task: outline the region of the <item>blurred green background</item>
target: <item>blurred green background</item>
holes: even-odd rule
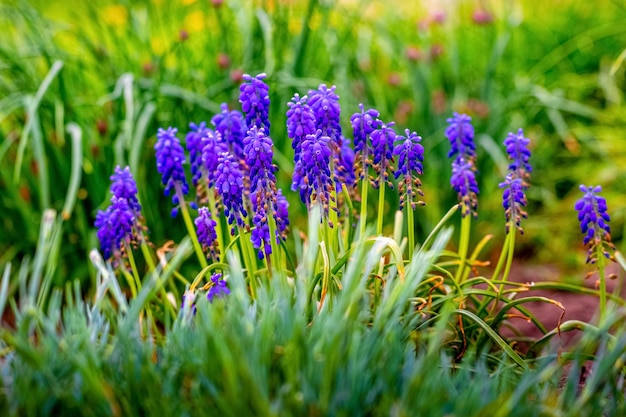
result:
[[[28,266],[38,242],[43,209],[54,208],[58,213],[46,251],[57,259],[48,270],[58,284],[70,279],[89,280],[88,251],[98,246],[93,225],[96,211],[107,205],[109,178],[116,164],[129,164],[137,180],[151,239],[158,248],[169,239],[179,241],[184,234],[182,220],[169,218],[170,203],[162,194],[152,149],[158,127],[177,126],[183,134],[190,122],[208,121],[224,101],[238,109],[238,87],[243,73],[267,72],[272,104],[270,116],[281,188],[289,190],[293,155],[285,127],[286,104],[295,92],[302,94],[322,83],[336,86],[341,99],[344,134],[351,136],[348,121],[360,102],[378,109],[384,121],[395,120],[399,132],[409,128],[421,134],[426,151],[423,178],[426,206],[417,210],[418,243],[456,199],[449,185],[448,143],[444,136],[445,120],[455,111],[471,114],[477,132],[480,197],[478,222],[472,233],[475,242],[488,233],[496,235],[490,249],[497,251],[504,234],[504,216],[501,209],[501,182],[507,165],[501,144],[508,132],[523,128],[532,141],[533,169],[525,236],[518,240],[517,256],[527,262],[558,263],[564,270],[579,271],[585,258],[573,204],[579,197],[578,184],[603,185],[612,218],[613,238],[621,248],[626,208],[626,108],[624,101],[626,65],[626,0],[419,1],[295,0],[180,0],[67,2],[42,0],[26,2],[5,1],[0,6],[0,260]],[[307,212],[295,193],[288,192],[292,226],[305,228]],[[397,197],[389,198],[389,211],[397,209]]]

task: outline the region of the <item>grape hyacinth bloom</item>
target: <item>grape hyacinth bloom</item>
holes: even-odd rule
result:
[[[308,102],[314,113],[316,124],[316,129],[320,129],[324,135],[329,137],[333,146],[340,148],[341,127],[340,122],[340,111],[339,96],[335,93],[336,85],[329,88],[324,84],[321,84],[317,90],[310,90],[308,94],[309,98]]]
[[[249,129],[256,125],[259,128],[264,128],[268,136],[270,131],[269,110],[270,102],[268,85],[263,81],[267,76],[264,72],[254,77],[247,74],[242,75],[244,82],[240,87],[240,93],[239,100],[242,106],[242,110],[245,115],[245,122]]]
[[[266,189],[271,187],[275,182],[275,175],[274,177],[275,168],[272,162],[273,154],[273,143],[271,138],[266,135],[265,129],[254,126],[247,132],[247,136],[244,139],[244,148],[245,160],[250,170],[251,191],[253,192],[260,188]]]
[[[277,222],[277,232],[285,241],[287,233],[289,224],[288,211],[289,204],[286,198],[283,194],[280,188],[277,191],[276,202],[277,200],[277,214],[276,218]]]
[[[209,289],[207,293],[207,297],[208,301],[212,302],[216,298],[218,299],[230,294],[230,290],[227,286],[226,281],[222,279],[222,273],[214,273],[210,279],[213,285]]]
[[[338,164],[335,170],[336,177],[338,178],[338,192],[341,191],[341,187],[346,186],[348,190],[353,189],[356,183],[356,177],[354,167],[355,153],[351,146],[350,139],[342,136],[341,141],[341,150],[339,155]]]
[[[370,143],[371,134],[377,129],[381,127],[382,123],[378,118],[380,113],[374,109],[365,110],[363,104],[359,104],[360,112],[352,115],[350,121],[353,129],[355,158],[358,163],[356,169],[356,173],[362,181],[367,174],[367,169],[371,164],[370,155],[372,151]]]
[[[175,193],[172,196],[172,203],[176,206],[182,203],[181,198],[188,193],[189,189],[183,167],[185,160],[184,150],[180,142],[176,136],[178,129],[170,127],[167,130],[159,128],[157,135],[157,140],[155,146],[157,169],[162,176],[162,182],[165,187],[164,195],[169,196],[173,188]],[[172,217],[176,216],[179,208],[175,207],[172,211]]]
[[[307,135],[311,134],[315,134],[316,130],[315,123],[316,123],[314,111],[307,102],[308,96],[304,95],[301,99],[297,92],[288,104],[289,109],[286,114],[287,118],[287,133],[289,138],[292,139],[292,147],[294,150],[294,162],[297,163],[299,161],[301,152],[301,143],[305,140]]]
[[[222,139],[228,146],[232,154],[239,159],[243,159],[243,141],[247,128],[242,114],[240,111],[236,110],[229,111],[227,103],[222,103],[220,107],[222,112],[217,114],[211,119],[211,123],[215,126],[215,130],[220,133]]]
[[[302,157],[296,164],[297,168],[294,173],[294,180],[292,184],[292,190],[299,190],[301,199],[307,206],[310,209],[312,205],[319,204],[325,217],[328,218],[330,205],[336,210],[336,204],[330,204],[335,202],[333,195],[334,187],[330,170],[331,153],[330,137],[322,135],[322,131],[318,130],[315,134],[308,135],[302,144]],[[328,223],[332,228],[332,223]]]
[[[514,172],[516,178],[520,178],[524,182],[524,186],[527,187],[526,181],[529,179],[530,174],[532,171],[532,167],[529,162],[531,153],[527,146],[530,144],[530,139],[524,137],[523,129],[520,128],[516,134],[510,132],[504,142],[504,144],[508,156],[511,161],[508,168],[510,172]]]
[[[507,221],[506,226],[506,232],[509,233],[511,222],[515,225],[516,229],[520,231],[523,235],[523,229],[521,226],[521,218],[527,218],[527,212],[522,208],[526,207],[527,203],[526,197],[524,192],[525,188],[524,183],[521,178],[517,177],[515,172],[510,172],[506,177],[505,181],[499,184],[499,187],[504,189],[503,194],[503,207],[505,211],[505,216]]]
[[[452,173],[450,183],[453,189],[457,192],[459,200],[462,202],[462,216],[464,217],[472,213],[475,217],[478,203],[477,198],[479,191],[473,168],[473,164],[466,162],[462,159],[458,159],[452,162]]]
[[[611,242],[610,229],[609,225],[610,217],[607,212],[608,210],[607,204],[605,199],[598,194],[602,191],[601,186],[588,186],[580,185],[580,189],[585,195],[575,203],[575,208],[578,212],[578,219],[580,223],[581,231],[584,235],[583,243],[589,248],[587,263],[594,263],[597,261],[596,254],[596,249],[601,249],[605,257],[610,259],[610,255],[603,245],[605,245],[614,250],[614,248]]]
[[[474,129],[471,123],[471,117],[464,114],[459,114],[455,112],[452,118],[447,119],[448,126],[444,132],[450,143],[450,150],[448,154],[448,158],[463,159],[467,162],[471,162],[473,163],[476,157],[476,150],[474,140]]]
[[[255,226],[251,233],[251,238],[254,248],[258,249],[257,255],[261,261],[265,256],[269,257],[272,253],[271,239],[267,212],[269,206],[266,202],[265,193],[261,188],[261,190],[250,193],[250,196],[254,213],[252,220],[252,222]]]
[[[207,179],[207,187],[213,187],[215,183],[218,161],[220,155],[228,150],[227,144],[223,142],[220,133],[209,129],[203,141],[202,156],[202,168],[206,171]]]
[[[394,187],[388,179],[393,157],[394,142],[396,138],[396,134],[393,128],[395,122],[383,123],[380,128],[371,133],[373,160],[372,166],[378,175],[372,180],[372,186],[375,188],[379,188],[381,183],[386,183],[392,188]]]
[[[399,182],[400,202],[400,209],[402,209],[407,199],[410,203],[410,209],[414,210],[418,202],[412,201],[416,195],[424,196],[421,187],[421,182],[417,175],[423,175],[424,148],[420,143],[422,139],[416,132],[412,132],[406,128],[405,133],[406,137],[398,136],[399,142],[393,149],[393,154],[396,155],[398,162],[398,167],[394,174],[396,179],[402,176],[402,180]],[[424,204],[420,201],[419,204]]]
[[[136,183],[130,171],[130,168],[127,166],[122,169],[120,166],[115,166],[114,173],[110,178],[111,182],[110,191],[116,197],[125,199],[130,207],[134,212],[136,216],[139,216],[141,211],[141,206],[138,200],[137,195],[138,192]]]
[[[111,205],[104,211],[99,211],[96,216],[95,225],[97,229],[97,236],[100,241],[104,259],[109,259],[114,254],[120,250],[123,242],[130,243],[134,236],[136,221],[135,213],[125,198],[119,198],[114,195],[111,199]]]
[[[197,186],[203,176],[202,163],[202,151],[204,147],[206,138],[210,130],[204,121],[199,124],[191,123],[189,124],[190,130],[185,137],[186,147],[189,152],[189,156],[193,185]]]
[[[520,128],[517,134],[510,133],[504,141],[504,145],[509,158],[511,162],[508,167],[508,173],[504,182],[498,185],[504,189],[503,196],[503,206],[505,210],[506,224],[506,232],[509,233],[511,222],[523,235],[523,230],[521,226],[521,218],[527,218],[527,214],[523,209],[527,204],[525,192],[529,185],[530,175],[532,168],[529,162],[531,153],[528,147],[530,139],[524,137],[523,129]]]
[[[216,221],[212,219],[209,209],[206,207],[200,207],[198,211],[198,216],[194,221],[197,231],[198,240],[202,246],[203,250],[207,251],[209,257],[215,261],[219,261],[219,250],[217,242],[217,234],[215,229],[216,225]]]
[[[230,233],[234,236],[235,232],[235,225],[242,227],[244,226],[243,218],[247,217],[247,213],[244,207],[243,199],[244,187],[243,175],[238,164],[230,153],[226,152],[222,152],[218,158],[218,164],[215,176],[215,188],[220,196],[224,207],[224,212],[231,227]]]

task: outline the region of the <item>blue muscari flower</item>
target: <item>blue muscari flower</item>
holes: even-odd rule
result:
[[[523,209],[527,204],[525,193],[524,194],[525,187],[522,179],[516,176],[515,172],[510,172],[508,173],[504,182],[499,184],[499,187],[504,189],[503,194],[503,207],[505,211],[505,216],[507,221],[506,228],[506,232],[510,233],[510,223],[513,222],[518,230],[523,234],[523,230],[521,226],[521,218],[527,218],[527,214]]]
[[[307,135],[302,145],[302,157],[296,164],[296,168],[294,171],[294,180],[292,184],[292,190],[299,190],[301,199],[309,208],[314,204],[319,204],[327,218],[329,209],[334,201],[333,193],[334,187],[331,177],[330,164],[332,154],[330,142],[330,137],[322,135],[321,129],[314,134]]]
[[[297,92],[288,104],[289,109],[286,114],[287,118],[287,135],[292,141],[292,147],[294,150],[294,162],[299,162],[301,151],[301,145],[308,134],[315,134],[316,130],[315,123],[316,123],[314,111],[307,102],[308,98],[306,95],[301,98]]]
[[[259,190],[251,193],[250,196],[254,213],[252,220],[254,227],[251,233],[251,238],[253,245],[258,251],[258,258],[263,260],[264,256],[269,256],[272,252],[270,232],[268,221],[268,215],[267,210],[269,207],[266,203],[267,199],[263,190]]]
[[[402,209],[407,198],[410,201],[411,209],[415,209],[416,204],[413,200],[416,194],[422,196],[421,186],[421,182],[417,175],[422,175],[423,171],[424,149],[420,143],[422,139],[416,132],[411,132],[408,128],[405,131],[405,137],[401,136],[397,136],[398,143],[393,150],[393,154],[397,156],[398,162],[398,167],[394,174],[396,179],[402,176],[403,180],[399,182],[400,202],[400,208]]]
[[[122,169],[120,166],[115,166],[114,173],[110,178],[111,182],[110,190],[114,197],[125,199],[130,207],[135,213],[136,216],[139,216],[141,211],[141,206],[138,200],[137,195],[138,192],[136,183],[130,171],[130,168],[127,166]]]
[[[587,263],[596,263],[595,249],[600,246],[606,245],[613,249],[611,241],[609,224],[610,218],[607,212],[608,208],[605,199],[598,194],[602,191],[601,186],[588,186],[580,185],[580,189],[585,195],[575,203],[575,208],[578,212],[578,219],[580,223],[581,231],[585,236],[583,243],[589,247],[589,251]],[[610,258],[609,253],[603,248],[604,257]]]
[[[455,112],[452,118],[447,119],[448,126],[445,131],[445,134],[450,142],[450,150],[448,154],[449,158],[455,157],[457,159],[461,158],[468,162],[473,161],[476,157],[476,150],[474,140],[474,129],[471,123],[471,117],[464,114],[459,114]]]
[[[219,248],[217,246],[217,234],[215,229],[216,225],[216,221],[212,219],[209,209],[206,207],[200,207],[198,211],[198,216],[194,221],[197,231],[198,242],[200,243],[205,251],[208,251],[209,257],[215,260],[219,260],[218,253]]]
[[[355,158],[357,162],[355,173],[362,180],[367,176],[368,168],[371,164],[370,154],[372,154],[371,141],[371,134],[382,126],[382,121],[378,119],[379,115],[378,111],[374,109],[365,110],[363,104],[359,104],[360,112],[352,114],[350,120],[353,131],[354,141]]]
[[[226,143],[222,141],[220,133],[209,129],[203,140],[202,157],[202,165],[207,174],[207,186],[212,188],[215,183],[219,156],[224,152],[228,151],[228,147]]]
[[[472,163],[461,159],[455,159],[452,164],[452,174],[450,184],[457,193],[459,199],[463,204],[462,217],[472,213],[476,216],[476,210],[478,205],[477,196],[479,192]]]
[[[187,194],[189,190],[183,167],[185,160],[184,150],[180,142],[176,136],[178,129],[170,127],[167,130],[159,128],[157,135],[157,140],[155,145],[157,168],[158,172],[162,175],[162,182],[165,186],[165,195],[169,196],[173,188],[172,203],[176,206],[182,203],[179,198]],[[177,213],[177,208],[172,209],[172,216],[175,217]]]
[[[202,164],[202,152],[205,142],[207,136],[211,130],[207,126],[205,122],[201,122],[200,124],[190,123],[189,126],[191,130],[188,132],[185,139],[186,143],[186,147],[189,152],[189,157],[193,184],[197,186],[203,175]]]
[[[253,192],[260,188],[266,189],[275,183],[275,175],[274,177],[275,168],[272,162],[273,154],[273,143],[271,138],[267,136],[265,130],[256,126],[252,126],[244,140],[244,147],[245,161],[250,170],[251,191]]]
[[[120,250],[122,244],[125,240],[130,243],[133,238],[136,221],[135,212],[130,206],[125,198],[119,198],[114,195],[111,199],[111,205],[104,211],[99,211],[96,216],[95,225],[97,229],[97,236],[100,241],[104,259],[110,258],[113,254]]]
[[[245,122],[249,129],[256,125],[259,128],[264,128],[266,133],[269,135],[270,128],[269,113],[270,102],[268,85],[263,81],[267,76],[264,72],[254,77],[244,73],[243,78],[244,82],[240,87],[240,93],[239,100],[242,106],[242,110],[245,115]]]
[[[336,85],[329,88],[324,84],[321,84],[317,90],[309,90],[308,94],[309,98],[308,103],[311,107],[314,113],[316,122],[316,129],[321,130],[323,135],[329,137],[331,141],[331,145],[335,147],[337,152],[340,148],[341,129],[340,120],[340,113],[341,109],[339,103],[339,96],[335,93]]]
[[[222,152],[219,156],[215,177],[215,188],[220,196],[224,207],[224,212],[231,227],[231,235],[235,235],[235,224],[240,227],[244,226],[243,218],[247,216],[243,201],[244,187],[243,175],[238,164],[230,153],[226,152]]]
[[[222,273],[214,273],[210,279],[213,285],[209,289],[207,293],[207,299],[212,302],[215,298],[222,298],[227,295],[231,293],[230,289],[227,286],[226,282],[222,278]]]
[[[215,126],[215,130],[220,133],[222,139],[229,147],[231,153],[239,159],[243,159],[243,140],[248,129],[247,129],[245,121],[241,112],[237,110],[229,111],[227,103],[222,103],[220,107],[222,111],[214,116],[211,120],[211,123]]]
[[[499,187],[504,189],[503,198],[503,206],[505,210],[506,224],[506,232],[510,233],[510,225],[512,221],[518,230],[523,233],[521,226],[521,219],[527,217],[527,213],[523,209],[527,203],[525,192],[529,185],[530,174],[532,167],[529,162],[531,153],[528,147],[530,140],[524,137],[523,131],[520,127],[517,134],[510,133],[504,141],[504,145],[509,158],[511,162],[508,167],[508,173],[504,183],[499,184]]]
[[[353,188],[356,183],[356,176],[354,167],[355,157],[355,153],[351,146],[351,142],[349,138],[341,137],[341,150],[339,154],[338,163],[335,169],[336,182],[338,191],[341,191],[341,188],[344,184],[348,189]]]
[[[527,146],[530,144],[530,139],[524,137],[523,129],[520,128],[517,134],[509,133],[504,143],[508,156],[511,161],[508,168],[510,172],[517,172],[516,176],[525,182],[528,178],[531,171],[532,173],[532,167],[529,162],[531,153]]]
[[[286,198],[283,194],[281,189],[278,188],[276,198],[277,203],[276,218],[277,222],[278,234],[284,239],[286,238],[287,230],[289,225],[288,210],[289,204]]]
[[[380,128],[371,133],[373,160],[373,167],[377,174],[376,178],[373,179],[372,184],[373,188],[379,188],[381,183],[388,183],[391,188],[392,184],[388,180],[389,172],[393,158],[394,142],[396,138],[396,134],[393,128],[395,124],[394,121],[386,124],[383,123]]]

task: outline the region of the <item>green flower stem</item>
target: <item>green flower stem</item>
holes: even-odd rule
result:
[[[352,241],[354,236],[353,225],[354,218],[353,217],[353,212],[354,208],[348,191],[346,186],[342,186],[342,191],[344,198],[345,203],[347,207],[347,213],[346,230],[344,240],[344,248],[349,248],[350,244]]]
[[[507,238],[508,245],[507,252],[507,258],[503,275],[502,279],[503,283],[501,285],[501,291],[504,284],[507,280],[509,275],[512,263],[514,252],[515,243],[516,235],[516,230],[510,229],[509,237],[508,235]]]
[[[379,236],[382,235],[383,225],[383,216],[385,199],[385,192],[386,186],[383,182],[380,187],[379,196],[378,212],[377,225],[376,233],[378,237]]]
[[[413,210],[411,196],[407,195],[407,199],[405,203],[407,211],[407,224],[408,246],[408,259],[410,264],[413,257],[413,253],[415,249],[414,223],[414,212]]]
[[[456,273],[455,281],[460,283],[461,278],[462,279],[466,261],[467,261],[467,255],[469,244],[470,233],[471,225],[471,214],[468,214],[462,217],[461,226],[460,238],[459,243],[459,266]],[[461,207],[462,214],[465,211],[465,207]]]
[[[198,240],[197,235],[195,231],[195,227],[192,221],[190,216],[188,207],[185,202],[184,196],[178,184],[174,186],[180,203],[180,210],[183,216],[184,222],[192,242],[194,249],[199,261],[202,268],[204,268],[208,265],[206,257],[202,250],[201,246]]]
[[[135,280],[133,274],[131,274],[124,268],[122,268],[122,273],[126,279],[130,289],[132,298],[135,299],[137,296],[138,291],[136,287]]]
[[[150,272],[155,270],[156,266],[152,257],[152,255],[145,240],[145,239],[142,238],[141,245],[140,245],[142,253],[147,264]]]
[[[130,264],[133,277],[134,277],[136,291],[141,290],[141,278],[140,278],[132,250],[131,246],[128,242],[124,242],[126,254]],[[132,293],[132,287],[131,290]]]
[[[209,188],[207,192],[209,203],[209,209],[211,213],[212,218],[216,223],[215,230],[217,235],[218,247],[220,251],[225,250],[224,242],[224,237],[221,220],[217,207],[214,190]]]
[[[271,278],[273,274],[272,268],[276,268],[278,269],[280,265],[279,261],[280,255],[279,251],[281,246],[276,243],[276,234],[277,228],[275,220],[273,214],[273,209],[268,214],[268,222],[270,238],[271,253],[269,257],[265,256],[267,262],[268,272]]]
[[[503,267],[508,254],[508,250],[510,246],[509,243],[511,233],[508,233],[505,239],[499,258],[498,262],[494,271],[492,275],[492,280],[497,280]]]
[[[365,237],[367,214],[367,202],[368,196],[369,182],[366,177],[361,183],[362,184],[361,195],[360,221],[359,219],[360,226],[359,235],[359,240],[363,241]]]
[[[256,272],[256,260],[253,253],[251,240],[249,237],[244,239],[245,233],[244,228],[238,225],[239,235],[239,241],[245,264],[248,271],[251,295],[253,299],[256,298],[256,280],[255,276]]]
[[[598,244],[596,247],[596,256],[597,260],[596,262],[598,273],[600,280],[600,295],[599,318],[599,325],[603,324],[606,316],[607,290],[606,286],[605,263],[605,258],[602,245]]]

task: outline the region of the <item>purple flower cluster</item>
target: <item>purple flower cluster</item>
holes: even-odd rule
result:
[[[181,197],[187,194],[189,190],[183,167],[185,160],[184,150],[180,142],[176,136],[178,129],[170,127],[167,130],[159,128],[157,135],[157,140],[155,146],[157,169],[162,176],[162,182],[165,187],[165,195],[169,196],[173,187],[174,193],[172,196],[172,201],[175,206],[181,204]],[[177,207],[172,210],[172,216],[175,217],[178,211]]]
[[[198,216],[195,220],[194,223],[196,227],[198,240],[204,250],[208,252],[209,257],[215,261],[219,261],[219,250],[217,242],[217,234],[215,229],[216,225],[216,221],[212,219],[211,215],[207,207],[201,207],[198,211]]]
[[[374,131],[382,126],[382,122],[378,119],[379,115],[378,111],[374,109],[365,110],[363,104],[359,104],[360,112],[353,114],[350,119],[351,125],[353,130],[356,165],[355,174],[362,180],[367,176],[368,168],[372,163],[370,157],[372,150],[370,142],[371,140],[371,135]]]
[[[398,166],[394,174],[395,178],[403,177],[399,183],[400,201],[400,208],[401,210],[407,200],[410,204],[411,209],[415,209],[418,202],[413,201],[416,195],[423,196],[421,188],[421,182],[417,175],[423,175],[424,148],[420,143],[422,139],[416,132],[411,132],[408,128],[405,131],[405,137],[401,136],[397,136],[398,143],[393,150],[393,154],[397,156]]]
[[[575,208],[578,212],[578,219],[580,223],[581,231],[585,236],[583,242],[589,249],[587,260],[588,264],[597,262],[596,253],[596,248],[601,248],[605,257],[610,259],[610,255],[606,249],[605,245],[612,249],[609,223],[610,217],[607,212],[608,208],[605,198],[601,197],[599,194],[602,190],[601,186],[588,186],[580,185],[580,190],[584,193],[583,197],[576,202]]]
[[[215,183],[219,156],[224,152],[228,152],[228,147],[226,143],[223,142],[220,133],[209,129],[204,139],[202,151],[202,166],[207,174],[207,187],[213,187]]]
[[[321,130],[323,135],[329,137],[331,141],[331,145],[336,147],[338,151],[341,147],[340,139],[342,131],[340,123],[340,111],[339,96],[335,93],[336,87],[328,88],[325,84],[321,84],[317,90],[310,90],[308,94],[309,98],[308,103],[313,111],[316,123],[316,129]]]
[[[247,74],[242,75],[244,82],[240,87],[240,93],[239,100],[242,106],[242,110],[245,115],[245,122],[249,129],[256,125],[259,128],[264,128],[266,133],[269,135],[270,129],[269,112],[270,102],[268,85],[263,81],[267,76],[264,72],[254,77]]]
[[[322,130],[317,130],[316,134],[308,134],[302,144],[302,153],[301,157],[296,164],[292,186],[292,190],[299,190],[301,200],[310,208],[314,204],[319,204],[327,219],[328,217],[329,209],[334,199],[333,195],[334,187],[331,177],[330,165],[332,154],[330,142],[330,137],[322,135]],[[336,205],[333,205],[336,211]]]
[[[477,196],[479,192],[475,174],[476,169],[475,165],[476,153],[474,139],[474,129],[471,123],[471,118],[464,114],[459,114],[455,112],[452,118],[447,119],[448,126],[444,132],[450,143],[450,150],[448,154],[448,158],[453,158],[452,167],[452,172],[450,183],[453,189],[457,192],[458,198],[462,205],[462,216],[464,217],[472,213],[475,217],[477,213],[478,201]]]
[[[242,113],[240,111],[236,110],[229,111],[227,103],[221,103],[221,113],[216,114],[211,120],[211,123],[215,126],[215,130],[221,135],[222,139],[228,146],[231,153],[238,159],[243,159],[243,142],[247,129]]]
[[[396,133],[393,127],[395,125],[394,121],[389,123],[383,123],[380,128],[371,133],[371,139],[373,159],[372,166],[377,175],[373,178],[372,185],[375,188],[379,188],[382,183],[387,183],[390,187],[394,187],[389,180],[389,172],[392,167],[394,143],[396,139]]]
[[[101,250],[105,259],[109,259],[115,254],[119,254],[122,247],[123,242],[131,243],[142,232],[139,221],[141,206],[138,201],[136,183],[130,171],[129,167],[122,168],[118,166],[114,169],[114,174],[110,177],[111,181],[110,190],[112,194],[110,204],[105,211],[98,211],[94,224],[97,229],[97,236],[100,241]]]
[[[189,152],[189,158],[192,176],[192,181],[195,187],[197,186],[203,176],[203,172],[202,168],[203,164],[202,159],[202,152],[208,135],[210,131],[205,122],[201,122],[200,124],[191,123],[189,124],[190,130],[185,137],[186,147]]]
[[[244,222],[243,218],[247,217],[247,213],[244,207],[243,199],[244,189],[244,184],[243,175],[238,164],[230,153],[222,152],[218,159],[218,164],[215,176],[215,187],[222,200],[225,215],[231,227],[231,235],[235,235],[235,224],[240,227],[244,227]]]
[[[315,134],[316,130],[315,123],[316,125],[315,115],[311,107],[307,102],[308,98],[306,95],[300,98],[299,94],[296,93],[292,99],[288,104],[289,109],[286,114],[287,118],[287,133],[289,138],[292,139],[292,147],[294,150],[294,162],[297,164],[300,158],[301,150],[301,145],[307,135]]]
[[[231,293],[231,292],[227,285],[225,280],[222,279],[222,273],[215,273],[210,278],[212,285],[209,289],[207,293],[207,299],[211,302],[216,299],[222,298],[227,295]]]
[[[530,144],[530,139],[524,137],[523,129],[520,128],[517,134],[509,133],[504,143],[510,162],[507,175],[504,182],[500,183],[499,187],[504,189],[503,196],[503,207],[505,211],[506,223],[506,230],[508,234],[512,223],[523,235],[523,229],[521,226],[521,219],[527,218],[527,214],[524,208],[527,204],[525,192],[529,185],[530,175],[532,168],[529,162],[531,153],[527,146]]]

